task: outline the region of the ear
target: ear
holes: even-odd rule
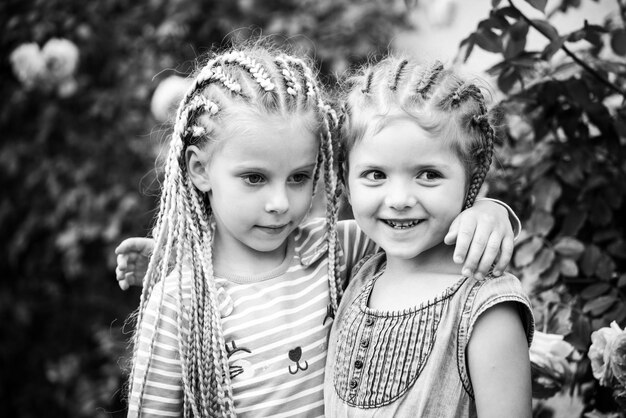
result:
[[[211,190],[211,184],[208,171],[209,157],[209,153],[194,145],[189,145],[185,151],[185,159],[189,176],[194,185],[201,191],[206,193]]]
[[[341,163],[341,167],[340,168],[343,186],[345,195],[350,205],[352,205],[350,192],[349,185],[348,169],[348,165],[346,161],[345,161]]]

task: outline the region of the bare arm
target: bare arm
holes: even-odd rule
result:
[[[514,227],[518,227],[519,222],[515,216],[511,219],[507,207],[497,201],[486,199],[478,200],[471,208],[465,210],[454,220],[444,241],[448,245],[455,244],[454,257],[454,263],[463,263],[462,274],[469,277],[473,276],[480,280],[486,276],[494,263],[494,276],[500,276],[508,264],[513,253]]]
[[[497,417],[530,418],[532,410],[531,399],[531,387],[530,364],[527,339],[515,303],[500,303],[489,309],[478,318],[471,335],[467,350],[467,356],[470,378],[474,391],[478,416],[482,418]]]

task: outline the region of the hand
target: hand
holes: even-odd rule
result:
[[[483,279],[493,265],[493,276],[500,276],[509,263],[512,256],[514,236],[508,212],[504,206],[489,200],[482,200],[476,202],[472,207],[459,214],[452,224],[444,240],[446,244],[451,245],[456,243],[453,259],[456,264],[463,264],[462,275]]]
[[[116,278],[121,289],[126,290],[131,286],[141,286],[149,264],[150,256],[154,247],[154,240],[149,238],[132,237],[125,240],[114,250],[117,256]]]

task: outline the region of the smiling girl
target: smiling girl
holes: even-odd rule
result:
[[[443,242],[449,227],[462,210],[472,206],[491,163],[494,134],[481,90],[472,82],[458,77],[439,63],[428,66],[390,57],[361,71],[351,82],[344,109],[342,135],[349,198],[356,221],[366,235],[384,250],[361,263],[346,290],[332,328],[326,373],[325,402],[327,417],[378,417],[531,417],[530,365],[528,351],[534,327],[530,304],[517,279],[509,274],[482,281],[466,276],[452,260],[453,250]]]

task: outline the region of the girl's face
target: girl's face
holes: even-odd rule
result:
[[[302,124],[274,117],[256,121],[243,133],[231,135],[218,145],[212,154],[205,153],[204,162],[206,169],[209,198],[216,222],[215,245],[219,253],[228,254],[228,258],[244,262],[262,257],[274,257],[281,260],[284,255],[286,240],[306,215],[311,205],[314,173],[318,150],[318,138]]]
[[[348,157],[349,168],[348,185],[350,199],[355,219],[366,234],[385,250],[387,257],[411,259],[442,243],[452,222],[462,209],[466,191],[466,176],[464,166],[450,147],[420,128],[415,122],[404,118],[393,121],[373,136],[367,136],[353,147]]]

